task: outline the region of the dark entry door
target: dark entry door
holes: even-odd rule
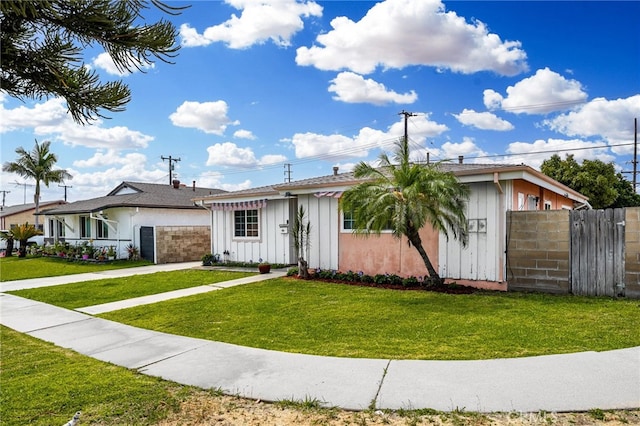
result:
[[[140,254],[143,259],[148,260],[155,263],[154,252],[154,231],[153,227],[142,226],[140,229]]]

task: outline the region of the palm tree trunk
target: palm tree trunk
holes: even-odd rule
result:
[[[40,182],[36,180],[36,185],[34,197],[35,209],[35,216],[34,214],[35,220],[35,225],[36,229],[39,229],[39,210],[40,190]]]
[[[426,267],[430,277],[439,284],[443,282],[441,278],[435,269],[422,245],[421,239],[417,230],[412,230],[407,233],[407,237],[412,245],[414,246],[420,255]]]

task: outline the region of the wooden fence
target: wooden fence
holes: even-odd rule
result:
[[[601,296],[624,296],[625,284],[625,209],[593,210],[570,211],[570,261],[569,276],[571,293],[578,295]]]
[[[510,211],[507,215],[507,278],[509,290],[528,291],[617,297],[640,298],[640,207],[622,209],[581,211]]]

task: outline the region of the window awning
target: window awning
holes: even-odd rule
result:
[[[343,195],[343,191],[327,191],[325,192],[317,192],[313,195],[317,198],[326,197],[335,198],[339,198]]]
[[[261,199],[263,200],[258,200],[235,202],[219,202],[211,204],[211,210],[223,210],[227,211],[246,210],[251,210],[256,209],[265,208],[267,204],[267,199]]]

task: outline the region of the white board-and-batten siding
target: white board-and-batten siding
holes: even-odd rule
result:
[[[297,261],[292,234],[291,232],[299,206],[303,206],[306,214],[305,219],[311,224],[310,237],[310,249],[306,259],[311,268],[338,269],[338,245],[339,223],[338,200],[330,197],[316,197],[312,195],[301,195],[284,199],[268,200],[266,207],[258,209],[259,221],[259,238],[242,238],[234,237],[234,211],[212,210],[212,253],[219,254],[224,260],[224,251],[229,250],[228,260],[244,262],[257,262],[261,259],[267,262],[296,265]],[[284,225],[288,225],[286,232],[281,231]]]
[[[470,198],[467,205],[467,218],[469,225],[469,239],[467,247],[463,247],[461,243],[450,234],[448,241],[445,235],[441,233],[439,241],[439,273],[444,278],[488,281],[498,281],[500,276],[499,271],[501,267],[499,253],[502,249],[501,240],[501,229],[500,222],[505,214],[500,205],[500,197],[505,195],[499,193],[494,182],[482,182],[469,185],[471,190]]]
[[[257,209],[259,218],[259,238],[253,238],[234,237],[234,211],[228,210],[213,210],[211,214],[212,244],[212,254],[219,254],[222,260],[224,251],[229,251],[229,260],[243,262],[257,262],[261,259],[266,262],[286,264],[294,263],[291,246],[290,231],[293,222],[290,218],[289,205],[290,199],[269,200],[266,207]],[[281,225],[289,225],[283,233]]]

